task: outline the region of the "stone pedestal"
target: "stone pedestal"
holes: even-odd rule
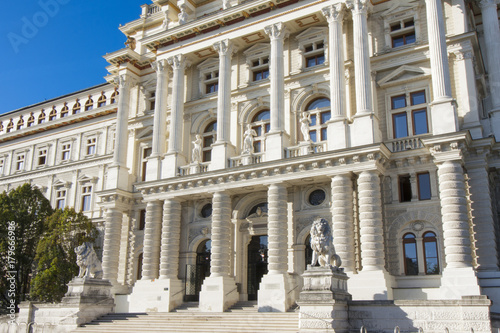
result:
[[[215,170],[219,170],[227,168],[229,158],[235,155],[235,147],[228,142],[217,142],[212,145],[212,157],[210,165],[210,171]]]
[[[191,163],[189,166],[189,173],[190,175],[195,174],[197,174],[201,172],[202,171],[200,163]]]
[[[307,270],[303,273],[304,284],[298,303],[300,307],[300,320],[299,324],[300,332],[348,332],[348,309],[347,302],[351,300],[351,296],[347,290],[347,283],[348,277],[341,269],[334,267],[311,267],[309,264]]]
[[[215,277],[208,277],[204,280],[200,294],[199,309],[202,312],[223,312],[233,305],[239,300],[239,296],[235,282],[233,278],[228,276],[217,276]]]
[[[343,149],[348,147],[349,139],[348,140],[349,134],[349,127],[347,119],[344,118],[336,120],[332,120],[328,122],[327,133],[327,150],[331,151],[334,150]]]
[[[442,273],[440,291],[443,299],[460,299],[464,296],[476,296],[481,295],[481,292],[478,279],[472,267],[460,267],[456,268],[452,267],[446,267]]]
[[[182,304],[183,294],[183,284],[181,280],[175,279],[158,279],[154,280],[140,280],[135,283],[132,293],[128,297],[128,312],[169,312]]]
[[[372,112],[367,114],[356,114],[353,119],[350,136],[351,140],[351,146],[359,146],[376,143],[381,141],[381,135],[379,127],[379,121],[377,117]]]
[[[300,156],[302,156],[310,154],[314,152],[313,148],[312,143],[309,139],[308,141],[303,141],[299,142],[299,146]]]
[[[242,165],[250,165],[254,163],[253,153],[245,153],[241,155],[241,161]]]
[[[268,274],[263,277],[258,290],[258,312],[285,312],[292,306],[291,295],[289,294],[290,288],[288,273],[281,274]]]
[[[185,165],[185,158],[182,154],[174,152],[175,153],[167,153],[164,158],[162,162],[162,169],[161,174],[162,178],[168,178],[175,177],[177,176],[179,172],[178,170],[179,166]]]

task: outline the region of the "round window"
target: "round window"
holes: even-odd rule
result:
[[[309,196],[309,203],[314,206],[315,206],[319,205],[323,203],[326,197],[326,195],[324,191],[319,189],[311,192]]]
[[[203,206],[201,210],[201,215],[203,218],[207,218],[211,216],[212,214],[212,204],[207,204]]]

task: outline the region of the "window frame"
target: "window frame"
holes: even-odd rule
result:
[[[392,136],[391,139],[400,139],[409,138],[427,135],[431,132],[429,105],[430,105],[429,98],[429,91],[428,86],[419,86],[412,89],[409,89],[402,93],[401,91],[396,91],[387,95],[387,102],[389,113],[388,132]],[[406,120],[406,136],[398,136],[396,117],[405,114]],[[415,117],[416,112],[424,112],[425,116],[425,129],[427,131],[417,134],[417,130],[418,122]],[[394,108],[395,104],[394,99],[402,96],[404,96],[404,100],[405,106]],[[424,102],[422,103],[414,104],[414,96],[419,93],[423,93]]]
[[[265,148],[266,135],[270,130],[270,109],[265,108],[259,110],[255,112],[251,119],[253,120],[250,123],[252,129],[255,130],[258,135],[254,137],[253,145],[254,147],[254,153],[261,153],[265,152]],[[269,112],[269,119],[261,119],[255,120],[261,114],[265,112]],[[259,134],[260,131],[260,136]]]
[[[147,167],[148,157],[151,156],[152,152],[152,147],[146,146],[147,147],[143,147],[141,151],[141,179],[142,181],[146,181]]]
[[[407,274],[408,272],[406,262],[406,252],[405,245],[408,241],[405,242],[405,237],[409,234],[414,235],[418,268],[418,276],[430,276],[438,277],[442,272],[441,260],[444,259],[444,255],[440,238],[437,231],[430,224],[423,220],[415,220],[399,231],[397,236],[398,238],[398,242],[399,274],[403,277],[415,278],[416,274]],[[432,243],[435,248],[435,253],[436,257],[429,257],[432,263],[436,263],[437,270],[429,272],[427,266],[426,243]],[[425,236],[431,234],[431,237]]]
[[[206,125],[204,130],[201,136],[202,136],[202,162],[211,162],[212,160],[212,145],[216,142],[217,138],[217,120],[212,120],[214,121],[211,121]],[[211,131],[207,131],[210,127],[214,127]],[[209,141],[211,138],[211,144]]]
[[[80,211],[83,212],[87,212],[92,211],[92,185],[88,184],[82,184],[81,187],[81,201],[80,199],[81,204]],[[88,209],[86,209],[86,205],[88,205]]]
[[[197,67],[199,71],[199,86],[200,96],[203,97],[216,95],[218,94],[219,74],[219,58],[210,58],[200,63]]]
[[[311,140],[316,143],[326,142],[328,137],[327,134],[328,123],[331,118],[331,102],[329,98],[325,96],[320,96],[315,98],[308,102],[304,112],[311,116],[311,120],[315,118],[315,122],[309,125],[309,133]],[[312,108],[311,107],[312,104],[317,101],[324,100],[328,100],[330,104],[329,106]],[[326,113],[330,113],[329,118],[325,121],[323,121],[323,115],[328,114]],[[310,134],[314,132],[315,139],[317,140],[313,140],[313,136]]]
[[[431,231],[424,231],[422,235],[422,248],[424,259],[423,257],[424,265],[424,269],[425,275],[439,275],[441,271],[440,269],[439,254],[439,249],[437,236],[435,232]],[[431,243],[431,242],[435,244],[436,250],[436,254],[437,272],[435,273],[430,273],[428,272],[427,261],[426,247],[426,243]],[[432,237],[426,237],[426,235],[431,233],[435,236]],[[430,241],[426,241],[426,239],[430,239]]]
[[[38,124],[42,124],[46,122],[46,115],[43,109],[42,108],[41,112],[38,117],[37,122]]]
[[[299,68],[292,70],[292,73],[301,72],[307,70],[313,70],[328,65],[328,33],[328,28],[324,27],[313,27],[308,29],[307,29],[296,36],[298,43],[298,47],[300,54],[300,61]],[[308,58],[315,57],[322,54],[324,59],[324,60],[321,64],[316,61],[314,65],[308,67]],[[322,48],[318,48],[318,44],[322,44]],[[312,46],[312,50],[307,50],[307,48]]]
[[[63,209],[66,207],[66,203],[67,189],[63,187],[59,187],[55,189],[55,208],[58,209]]]
[[[71,153],[72,143],[70,142],[65,142],[61,143],[61,162],[70,161],[71,159]],[[66,152],[67,154],[67,158],[65,158]]]
[[[48,165],[48,147],[41,147],[37,149],[37,167],[45,166]],[[40,163],[42,158],[44,159],[43,162],[44,163]]]
[[[65,102],[63,107],[60,112],[60,117],[63,118],[69,116],[69,109],[66,102]]]
[[[97,155],[97,136],[89,136],[85,138],[86,142],[85,147],[85,156],[93,156]],[[89,150],[92,146],[93,147],[92,152]]]
[[[417,241],[417,238],[415,234],[411,232],[408,232],[403,235],[402,240],[403,238],[402,243],[404,268],[404,272],[405,276],[414,276],[419,275],[419,267],[420,269],[419,260]],[[409,268],[407,264],[407,258],[414,259],[416,260],[417,268],[416,274],[409,274]],[[415,256],[415,258],[413,258],[407,257],[406,244],[414,244]],[[413,236],[413,238],[407,238],[408,234]]]
[[[419,17],[420,5],[417,5],[412,8],[405,7],[401,7],[400,10],[393,11],[389,10],[382,14],[384,21],[384,25],[385,43],[384,50],[389,51],[398,50],[414,46],[420,44],[421,32],[420,19]],[[394,38],[404,35],[411,35],[413,31],[414,37],[414,42],[406,43],[399,46],[394,46]],[[410,22],[413,21],[413,26],[405,26],[405,23]],[[401,25],[399,29],[392,29],[397,24]]]
[[[418,199],[419,201],[430,200],[432,199],[432,194],[431,177],[430,172],[426,171],[424,172],[418,172],[416,175],[417,185]],[[422,198],[421,191],[421,181],[420,176],[424,176],[422,175],[427,175],[428,177],[429,198]]]
[[[26,162],[26,153],[17,153],[16,155],[16,159],[15,168],[16,172],[23,171],[25,170]]]
[[[55,107],[55,105],[51,110],[49,114],[48,119],[50,121],[56,120],[57,118],[57,111]]]

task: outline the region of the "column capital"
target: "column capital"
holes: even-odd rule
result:
[[[371,4],[369,0],[348,0],[348,2],[346,2],[347,7],[354,13],[352,14],[364,14],[366,15]]]
[[[167,59],[160,59],[162,60],[157,60],[151,63],[151,67],[159,74],[164,73],[168,73],[169,69],[167,65],[168,65],[168,63]]]
[[[125,74],[120,74],[115,77],[114,80],[114,84],[118,86],[120,89],[125,88],[129,88],[137,84],[137,80],[130,75],[123,73]]]
[[[177,70],[184,69],[190,66],[190,62],[186,57],[186,56],[182,54],[180,54],[167,58],[168,64],[174,69],[172,70]]]
[[[288,29],[286,27],[282,22],[279,22],[265,27],[264,29],[266,34],[270,36],[271,40],[280,39],[284,39],[288,37],[289,33]]]
[[[328,23],[339,22],[341,23],[343,21],[344,11],[344,4],[342,3],[337,3],[339,4],[335,4],[322,8],[322,13],[325,17],[327,19]]]
[[[224,56],[228,54],[231,56],[238,51],[238,49],[234,43],[228,39],[224,39],[213,44],[213,48],[218,52],[220,56]]]

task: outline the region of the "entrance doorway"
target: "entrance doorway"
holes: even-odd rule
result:
[[[268,272],[268,236],[266,235],[264,236],[253,236],[248,246],[248,263],[247,280],[248,300],[257,300],[257,294],[262,277]]]
[[[198,246],[196,258],[196,264],[192,265],[186,265],[186,272],[185,295],[184,299],[186,302],[193,301],[199,301],[199,295],[204,279],[210,275],[211,247],[211,240],[205,240]]]

